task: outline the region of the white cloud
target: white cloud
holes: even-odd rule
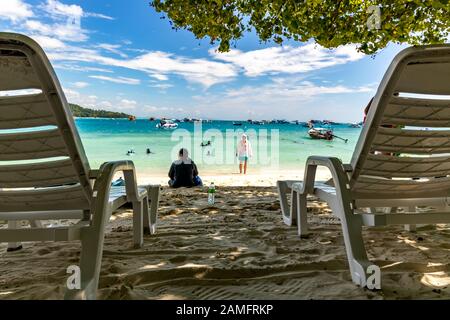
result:
[[[119,111],[122,109],[133,109],[137,104],[135,100],[120,99],[116,97],[115,101],[103,100],[94,95],[84,95],[77,91],[69,88],[63,88],[64,92],[68,101],[72,103],[78,104],[83,107],[87,107],[91,108],[98,109],[114,110]]]
[[[36,35],[31,37],[46,50],[66,49],[66,44],[60,40],[56,39],[56,38],[40,35]]]
[[[35,20],[28,20],[26,21],[25,22],[25,26],[28,30],[41,33],[42,34],[50,34],[52,31],[50,26],[39,21]]]
[[[161,84],[156,84],[150,85],[150,87],[165,90],[169,88],[173,87],[173,85],[168,83],[163,83]]]
[[[311,44],[299,47],[274,47],[258,50],[243,52],[236,50],[223,54],[209,52],[216,59],[224,62],[210,60],[202,58],[191,58],[160,51],[153,51],[131,58],[125,58],[121,59],[103,56],[93,49],[74,48],[64,51],[51,53],[50,57],[55,60],[80,61],[146,72],[151,77],[160,81],[168,80],[167,74],[172,74],[180,76],[190,82],[200,84],[207,88],[213,85],[230,81],[236,78],[242,70],[246,76],[253,77],[269,74],[297,74],[310,72],[320,69],[359,60],[363,57],[353,46],[340,47],[334,50],[330,50]],[[121,53],[118,45],[101,44],[100,48],[112,52]]]
[[[353,117],[356,121],[361,114],[365,104],[375,92],[376,86],[368,85],[352,87],[339,84],[333,85],[318,84],[305,80],[301,77],[286,76],[273,79],[269,84],[246,86],[236,89],[229,89],[221,93],[210,93],[194,96],[193,98],[196,109],[200,111],[203,117],[228,119],[232,120],[241,119],[249,116],[259,119],[283,118],[303,120],[310,118],[331,118],[338,121],[349,121]]]
[[[114,18],[110,16],[104,14],[89,12],[85,12],[81,6],[73,4],[69,5],[63,3],[57,0],[47,0],[46,4],[41,6],[45,11],[54,17],[59,18],[79,19],[82,17],[89,17],[105,19],[110,20],[114,20]]]
[[[97,96],[93,95],[84,95],[77,91],[69,88],[63,88],[66,97],[68,101],[68,102],[78,104],[81,106],[86,107],[96,108],[97,102],[98,104],[98,100]]]
[[[88,40],[88,31],[81,26],[81,17],[94,17],[108,19],[113,19],[113,18],[105,15],[94,13],[85,12],[81,6],[73,4],[72,5],[68,5],[56,0],[48,0],[45,4],[40,5],[39,8],[45,11],[52,20],[52,23],[44,23],[36,20],[29,20],[25,21],[24,28],[33,35],[52,37],[63,41],[78,42],[82,42]],[[8,1],[17,1],[15,0],[5,0]]]
[[[112,17],[107,15],[96,13],[88,12],[84,14],[85,17],[89,17],[98,18],[109,20],[116,20]]]
[[[11,20],[9,21],[16,22],[29,18],[33,16],[33,12],[30,6],[26,3],[21,0],[1,0],[0,11],[0,19],[7,20]]]
[[[108,69],[96,67],[85,66],[81,66],[77,64],[69,63],[65,63],[59,64],[61,63],[57,63],[53,65],[55,69],[68,70],[68,71],[85,72],[96,72],[113,73],[113,71]]]
[[[126,109],[130,110],[135,108],[137,106],[137,102],[134,100],[123,99],[119,101],[118,107],[121,109]]]
[[[118,55],[123,58],[127,58],[128,56],[120,50],[118,50],[122,47],[120,45],[116,45],[104,43],[103,43],[96,45],[96,46],[107,51]]]
[[[71,85],[73,85],[73,87],[78,88],[84,88],[90,85],[88,84],[90,83],[80,81],[79,82],[75,82]]]
[[[99,55],[98,51],[94,49],[85,48],[81,46],[71,46],[64,43],[64,47],[60,48],[57,48],[53,50],[47,50],[46,52],[49,58],[54,61],[63,61],[66,63],[78,61],[79,62],[96,63],[94,55]],[[89,58],[90,55],[93,58]]]
[[[36,20],[27,20],[24,25],[25,29],[33,35],[44,36],[55,38],[65,41],[78,42],[82,42],[88,40],[87,30],[82,29],[80,24],[64,23],[46,24]]]
[[[357,52],[355,46],[342,46],[332,50],[327,49],[315,44],[307,44],[299,47],[283,46],[274,47],[244,52],[237,50],[232,50],[226,53],[219,53],[210,49],[210,54],[216,59],[231,63],[241,68],[247,76],[253,77],[271,73],[285,73],[290,74],[307,72],[359,60],[363,58],[364,54]]]
[[[140,80],[138,79],[131,78],[118,76],[119,77],[113,77],[98,75],[92,75],[88,77],[92,78],[107,81],[108,81],[115,83],[124,84],[136,85],[140,84]]]
[[[56,17],[62,17],[81,18],[83,15],[83,10],[80,6],[76,5],[67,5],[60,2],[56,0],[47,0],[46,4],[42,6],[45,11],[52,15]]]
[[[353,88],[341,85],[331,86],[314,85],[316,84],[307,81],[303,81],[299,83],[295,83],[294,81],[279,81],[271,84],[260,86],[248,86],[237,89],[234,89],[226,91],[225,96],[229,98],[238,99],[246,103],[257,102],[278,101],[278,102],[287,100],[298,101],[303,101],[308,100],[316,96],[328,94],[336,94],[370,92],[373,90],[365,86]]]
[[[149,76],[160,81],[167,81],[169,79],[167,75],[155,73],[151,74],[149,74]]]
[[[146,71],[152,75],[157,74],[171,73],[182,76],[188,81],[202,84],[206,87],[219,83],[228,81],[234,78],[237,74],[236,68],[231,64],[212,61],[205,59],[188,58],[174,55],[174,54],[158,51],[154,51],[137,57],[132,59],[119,61],[109,61],[117,66],[138,70]]]
[[[171,53],[156,51],[151,52],[128,59],[120,59],[103,56],[97,51],[93,49],[86,49],[72,46],[74,47],[67,47],[66,50],[55,50],[48,53],[49,57],[55,61],[76,61],[101,64],[107,66],[119,67],[129,69],[146,72],[153,77],[161,80],[166,79],[165,74],[169,73],[181,76],[190,82],[201,84],[205,87],[232,80],[238,75],[238,70],[234,65],[205,59],[189,58],[175,55]]]
[[[98,103],[98,107],[101,108],[112,108],[113,106],[113,104],[109,101],[102,101]]]

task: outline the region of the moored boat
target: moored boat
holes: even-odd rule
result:
[[[174,121],[168,120],[160,120],[160,121],[156,126],[156,128],[161,129],[171,130],[176,129],[178,128],[178,124],[173,122]]]
[[[318,139],[329,140],[327,141],[333,140],[334,134],[333,136],[333,132],[331,129],[321,128],[312,128],[308,131],[308,135],[312,138],[314,139]]]

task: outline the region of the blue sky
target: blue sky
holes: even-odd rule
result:
[[[86,106],[126,112],[142,117],[154,116],[176,118],[189,117],[238,120],[245,119],[287,119],[294,120],[325,119],[352,122],[361,120],[363,109],[376,90],[378,84],[393,57],[403,48],[393,44],[373,57],[361,55],[353,46],[340,47],[334,50],[325,49],[312,43],[287,42],[282,47],[272,43],[260,43],[255,34],[250,33],[237,42],[237,48],[227,53],[218,53],[208,39],[198,40],[189,32],[172,30],[168,20],[160,19],[161,14],[156,13],[147,0],[124,1],[120,0],[1,0],[0,13],[0,31],[11,31],[25,33],[40,43],[47,53],[55,68],[69,101]]]

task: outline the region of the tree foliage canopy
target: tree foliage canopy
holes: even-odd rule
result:
[[[158,12],[166,13],[174,29],[187,29],[200,39],[208,36],[212,43],[219,42],[219,51],[229,51],[231,45],[237,40],[243,37],[246,32],[254,30],[262,41],[273,41],[280,44],[287,39],[305,42],[311,39],[326,48],[331,48],[352,43],[358,45],[359,50],[367,54],[373,54],[386,46],[389,42],[400,43],[408,43],[413,45],[443,43],[448,39],[450,30],[450,0],[270,0],[155,0],[150,3]],[[367,22],[375,14],[368,8],[375,5],[380,8],[380,29],[369,28]]]

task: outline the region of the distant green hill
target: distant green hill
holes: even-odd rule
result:
[[[74,117],[86,117],[107,118],[129,118],[131,115],[125,113],[117,112],[102,110],[98,110],[82,107],[76,104],[73,104],[69,103],[70,108]]]

